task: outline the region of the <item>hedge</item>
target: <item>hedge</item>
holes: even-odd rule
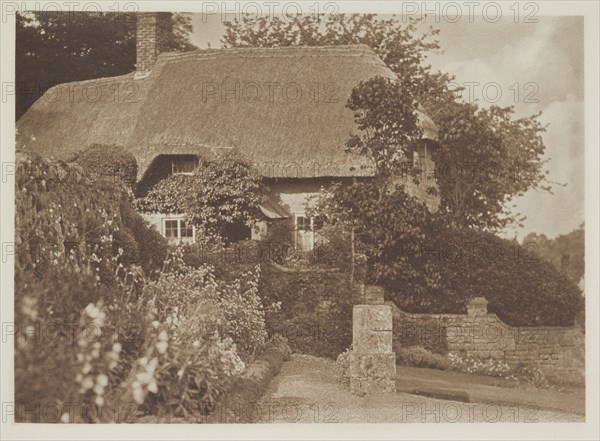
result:
[[[17,250],[17,263],[23,270],[32,272],[41,279],[47,269],[72,254],[76,260],[88,261],[94,253],[107,262],[107,268],[100,264],[99,275],[107,278],[114,277],[114,269],[108,268],[108,264],[122,249],[121,263],[125,265],[140,264],[147,273],[159,270],[167,253],[167,241],[132,209],[126,190],[120,183],[87,172],[75,164],[51,161],[36,155],[19,153],[16,174],[16,226],[15,239]],[[106,255],[99,255],[99,249],[103,249],[104,239],[111,236],[113,240],[113,249],[101,251]]]
[[[76,154],[69,160],[79,164],[86,172],[121,180],[131,187],[136,183],[138,168],[136,158],[130,153],[122,149],[124,148],[111,145],[94,144]]]
[[[503,239],[491,233],[465,229],[437,228],[429,232],[421,246],[421,252],[411,257],[418,275],[402,280],[382,280],[391,299],[402,309],[408,312],[437,313],[466,313],[466,305],[471,298],[481,296],[487,298],[489,312],[497,314],[500,319],[512,326],[572,326],[577,313],[583,308],[583,298],[578,287],[548,263],[540,259],[533,250],[520,245],[515,241]]]
[[[293,352],[325,357],[334,359],[352,343],[352,290],[347,274],[342,273],[313,270],[282,270],[273,265],[264,265],[263,277],[261,281],[260,291],[264,304],[280,303],[280,309],[266,315],[267,326],[271,334],[278,333],[287,338]]]

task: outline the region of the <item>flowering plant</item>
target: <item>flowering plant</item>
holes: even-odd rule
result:
[[[492,358],[479,358],[471,356],[464,356],[454,353],[449,353],[448,356],[453,369],[464,372],[473,374],[486,375],[496,377],[500,377],[512,380],[517,380],[517,377],[513,373],[513,371],[509,364],[503,361]]]
[[[258,295],[258,283],[260,272],[258,268],[244,275],[241,279],[226,283],[217,280],[211,266],[192,268],[184,264],[182,250],[178,249],[167,260],[159,280],[146,284],[142,296],[148,317],[142,354],[135,363],[128,385],[132,397],[147,413],[167,413],[179,416],[211,412],[218,400],[245,370],[245,364],[241,356],[250,357],[255,351],[264,346],[267,335],[264,320],[264,311]]]

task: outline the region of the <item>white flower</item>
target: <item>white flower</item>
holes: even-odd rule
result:
[[[97,395],[103,395],[104,393],[104,387],[98,384],[96,384],[93,389],[94,393]]]
[[[158,391],[157,385],[155,381],[152,381],[148,386],[147,390],[153,393],[157,393]]]
[[[91,318],[93,319],[98,317],[100,313],[99,309],[92,303],[90,303],[85,309],[86,314]]]
[[[91,389],[94,385],[93,381],[91,377],[85,377],[82,383],[82,388],[84,388],[86,390]]]
[[[68,413],[63,413],[63,414],[60,419],[61,422],[64,423],[68,423],[70,422],[70,418]]]
[[[167,350],[168,346],[168,343],[165,341],[160,341],[156,344],[156,348],[160,354],[164,354]]]
[[[142,366],[146,366],[148,362],[148,361],[147,357],[143,357],[139,359],[139,364]]]
[[[96,405],[100,406],[100,407],[104,405],[104,398],[101,396],[97,396],[95,399],[95,401]]]
[[[106,387],[108,384],[108,377],[104,374],[99,374],[96,379],[97,384],[101,385],[102,387]]]
[[[163,342],[168,340],[168,335],[166,331],[164,330],[162,330],[159,335],[158,337],[159,341],[163,341]]]
[[[159,325],[160,327],[160,322],[155,320],[155,321],[152,322],[152,325],[154,329],[158,329]]]
[[[82,370],[83,374],[86,374],[90,372],[92,367],[90,363],[85,363],[83,366]]]
[[[200,346],[200,342],[199,340],[195,340],[192,345],[195,348],[199,348]]]
[[[155,356],[149,363],[147,367],[147,371],[153,373],[158,365],[158,360]]]
[[[136,376],[137,381],[142,384],[147,384],[151,382],[152,377],[149,373],[145,372],[141,372],[143,373],[138,373]]]
[[[144,394],[141,388],[134,388],[133,391],[132,395],[135,402],[140,405],[143,404],[144,400]]]
[[[122,347],[120,343],[114,343],[112,347],[112,351],[116,353],[120,353]]]

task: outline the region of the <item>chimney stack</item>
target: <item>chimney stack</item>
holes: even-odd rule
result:
[[[151,71],[156,61],[159,54],[166,49],[167,37],[172,28],[171,21],[171,13],[167,12],[144,12],[137,14],[136,33],[136,71],[135,78],[141,78],[147,76]]]

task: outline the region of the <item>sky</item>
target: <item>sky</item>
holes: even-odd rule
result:
[[[496,105],[507,106],[514,105],[517,116],[526,116],[542,112],[540,120],[549,126],[543,136],[546,147],[545,157],[550,180],[556,183],[551,194],[531,189],[522,197],[513,200],[517,212],[526,216],[523,227],[511,227],[503,232],[503,236],[521,239],[530,232],[542,233],[551,238],[567,233],[578,227],[584,220],[584,96],[583,17],[537,17],[538,23],[516,23],[509,17],[492,24],[476,17],[472,23],[467,20],[451,23],[443,20],[423,24],[421,30],[425,32],[430,25],[441,30],[438,37],[443,53],[431,55],[427,60],[433,68],[454,75],[458,84],[467,87],[462,99],[476,101],[482,106]],[[219,17],[194,14],[193,19],[194,30],[190,40],[198,46],[218,48],[225,28]]]

